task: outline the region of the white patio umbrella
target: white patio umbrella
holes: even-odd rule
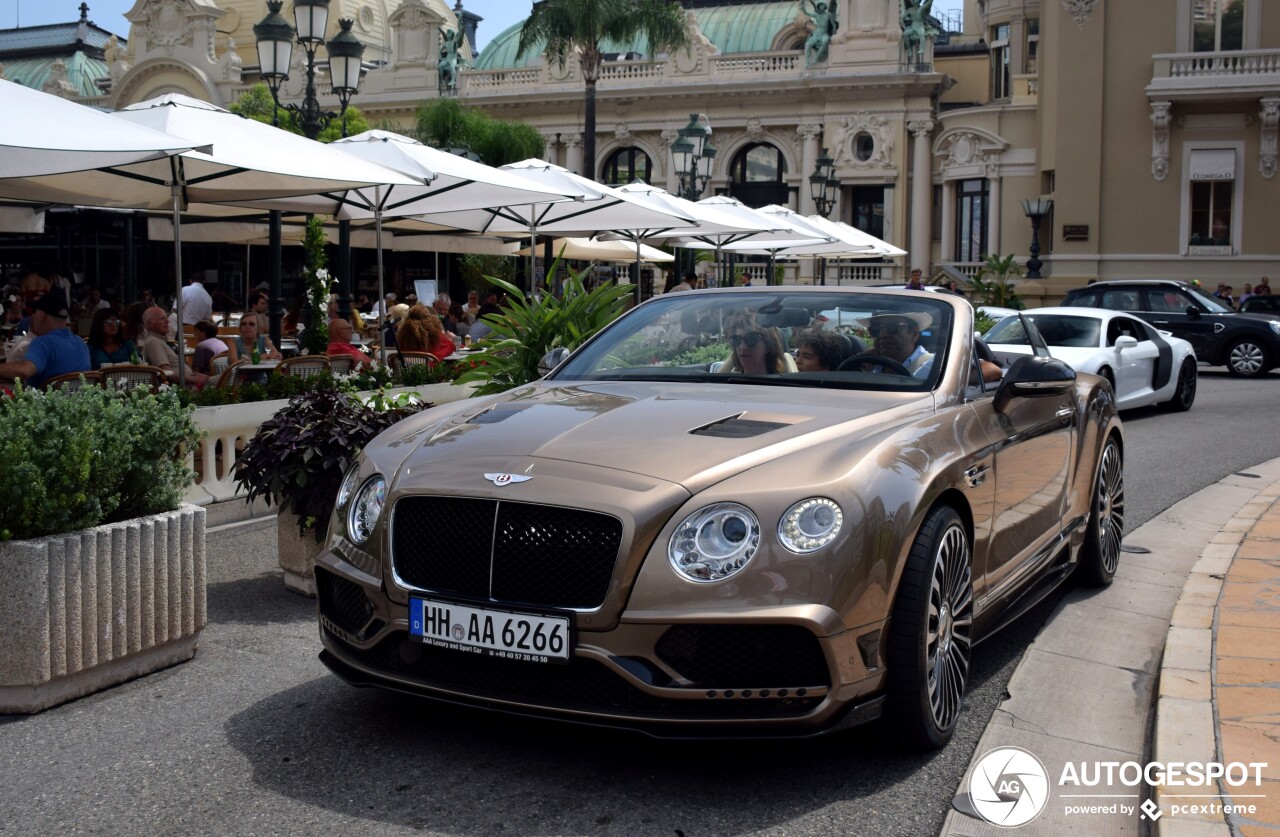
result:
[[[192,143],[216,138],[216,145],[207,152],[193,150],[167,159],[91,171],[26,178],[13,187],[14,196],[32,200],[129,208],[171,208],[175,234],[175,278],[178,314],[181,321],[181,208],[192,203],[225,203],[233,201],[265,201],[329,190],[375,185],[415,185],[420,179],[348,156],[315,141],[243,117],[202,101],[178,94],[165,94],[110,115],[124,124],[159,130]],[[184,368],[179,364],[179,379],[184,379]]]
[[[80,172],[165,158],[209,142],[212,137],[202,137],[195,145],[189,140],[113,120],[108,113],[0,79],[0,109],[11,115],[0,128],[0,197],[16,197],[8,180],[69,172]]]
[[[654,203],[642,195],[631,194],[593,181],[537,158],[499,167],[565,195],[577,195],[581,200],[570,203],[525,203],[493,206],[464,212],[430,213],[416,217],[427,222],[494,235],[529,236],[534,248],[537,234],[594,235],[604,230],[612,231],[642,229],[697,228],[698,220],[682,211]],[[536,255],[532,255],[531,276],[536,266]]]
[[[786,207],[770,205],[750,211],[771,219],[777,228],[773,231],[744,236],[728,243],[715,245],[715,249],[745,254],[768,255],[770,276],[772,275],[777,252],[800,246],[816,246],[829,245],[835,240],[833,236],[809,223],[804,217]],[[688,247],[708,249],[712,246],[708,242],[695,240],[683,245]],[[719,205],[724,201],[734,201],[734,199],[717,196],[705,201],[714,201]],[[739,204],[744,210],[748,208]]]
[[[552,240],[552,250],[558,257],[579,260],[606,261],[618,262],[645,261],[657,263],[674,261],[674,256],[656,248],[640,243],[616,240],[603,240],[574,237],[566,237]],[[527,247],[517,251],[516,255],[529,256],[533,248]]]

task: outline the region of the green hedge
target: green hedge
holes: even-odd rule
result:
[[[153,393],[140,389],[127,393],[91,386],[74,391],[58,390],[46,392],[18,386],[11,397],[0,398],[0,498],[0,540],[31,538],[62,533],[176,509],[195,474],[186,466],[187,454],[202,435],[175,391]]]

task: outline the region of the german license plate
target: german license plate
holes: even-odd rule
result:
[[[510,660],[567,664],[570,654],[570,620],[565,616],[529,613],[474,607],[446,601],[411,598],[409,614],[410,634],[433,646]]]

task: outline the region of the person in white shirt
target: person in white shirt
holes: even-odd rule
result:
[[[192,325],[205,320],[213,320],[213,300],[202,284],[203,274],[197,271],[191,275],[188,285],[182,289],[182,321],[184,325]]]

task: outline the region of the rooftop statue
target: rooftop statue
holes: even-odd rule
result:
[[[903,35],[902,39],[908,65],[919,65],[925,63],[926,41],[939,34],[939,30],[931,24],[929,17],[934,0],[900,0],[900,18]]]
[[[811,66],[827,59],[829,45],[833,36],[839,27],[837,0],[800,0],[800,11],[810,18],[815,27],[806,40],[804,45],[806,66]]]
[[[463,36],[460,29],[442,29],[438,64],[439,88],[442,93],[456,91],[458,86],[458,72],[465,60],[460,54],[460,48]]]

